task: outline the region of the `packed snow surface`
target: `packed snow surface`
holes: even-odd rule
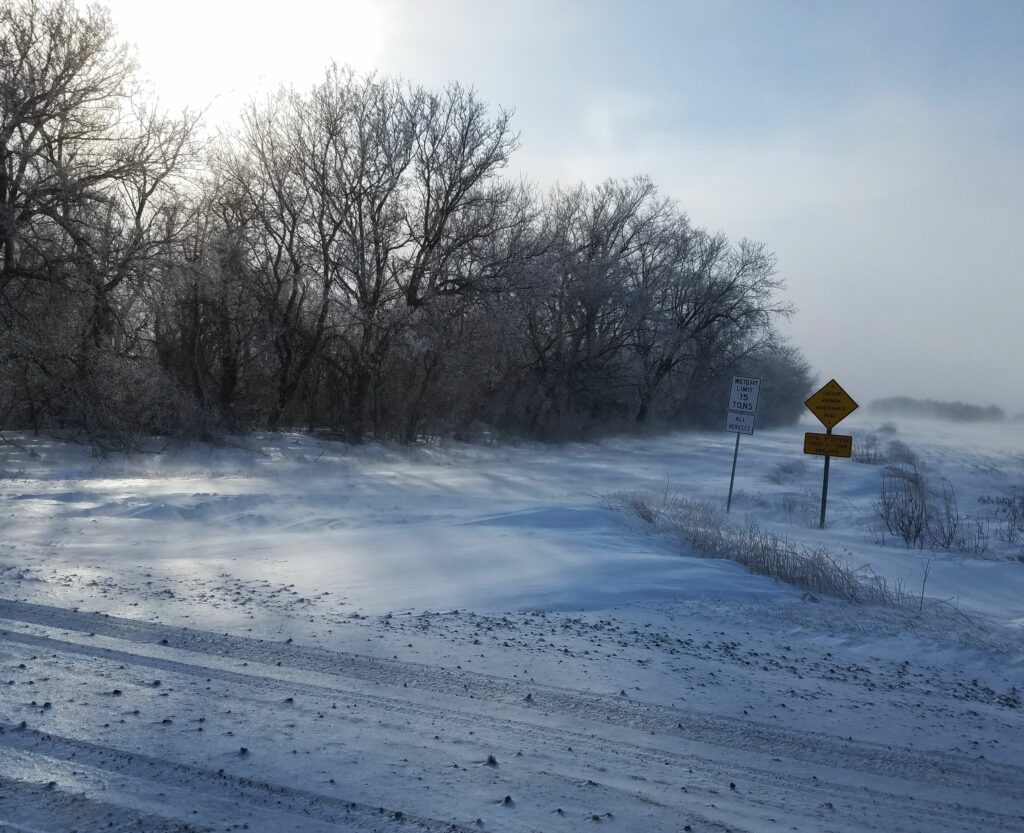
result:
[[[0,831],[578,831],[1023,831],[1024,822],[1024,537],[1005,523],[1006,501],[1024,493],[1024,426],[980,427],[921,422],[880,425],[853,417],[840,427],[859,438],[874,436],[879,460],[833,460],[827,528],[817,528],[822,460],[801,454],[804,425],[742,438],[730,524],[755,523],[808,547],[826,546],[854,566],[865,565],[919,603],[888,608],[852,604],[753,574],[734,562],[705,558],[611,507],[608,495],[629,493],[697,499],[724,508],[734,436],[693,433],[556,446],[431,444],[414,447],[348,446],[295,434],[252,436],[216,447],[174,447],[100,459],[76,444],[18,434],[0,449]],[[882,525],[877,508],[884,465],[912,458],[935,495],[951,487],[972,548],[909,549]]]

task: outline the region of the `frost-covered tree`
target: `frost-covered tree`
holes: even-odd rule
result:
[[[147,362],[145,301],[170,259],[188,214],[177,177],[183,159],[191,150],[193,117],[170,118],[141,97],[134,59],[117,38],[108,13],[96,5],[81,9],[70,0],[15,0],[0,6],[0,318],[8,329],[7,388],[17,390],[18,410],[35,420],[43,414],[60,423],[84,425],[101,432],[118,424],[138,426],[138,419],[160,421],[154,411],[143,415],[135,405],[145,400],[145,387],[159,381],[157,367]]]
[[[210,147],[197,148],[195,116],[169,116],[144,94],[133,58],[104,9],[67,0],[9,0],[0,10],[0,426],[76,429],[105,444],[126,442],[141,432],[209,436],[216,431],[300,426],[360,439],[370,435],[413,441],[424,434],[472,435],[481,428],[542,437],[573,437],[645,425],[677,425],[698,419],[723,376],[754,361],[767,363],[801,387],[801,358],[779,349],[774,323],[788,313],[772,255],[764,246],[702,231],[646,177],[556,188],[545,195],[503,174],[518,143],[509,111],[490,107],[471,89],[455,83],[431,90],[396,79],[333,66],[308,90],[284,89],[250,104]]]

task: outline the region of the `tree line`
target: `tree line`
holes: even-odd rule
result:
[[[969,423],[976,422],[1004,422],[1008,417],[1003,408],[996,405],[983,406],[957,401],[942,401],[931,399],[921,399],[905,396],[895,396],[872,401],[868,407],[872,413],[882,416],[906,417],[940,419],[948,421]]]
[[[145,433],[209,438],[223,432],[292,428],[330,432],[357,442],[369,436],[411,441],[428,434],[471,437],[486,432],[556,439],[645,426],[664,427],[720,421],[730,373],[762,374],[769,421],[795,420],[811,382],[808,364],[776,331],[777,322],[789,314],[773,255],[764,245],[700,229],[646,177],[542,190],[504,173],[519,141],[509,111],[489,107],[474,90],[456,83],[433,91],[402,80],[331,65],[311,90],[282,89],[245,107],[236,124],[213,139],[203,138],[197,113],[165,113],[147,97],[132,53],[119,41],[108,11],[67,0],[12,0],[0,10],[0,427],[79,432],[100,445],[119,445]]]

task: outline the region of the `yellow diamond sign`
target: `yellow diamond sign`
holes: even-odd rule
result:
[[[856,409],[858,405],[833,378],[804,402],[806,406],[820,421],[827,428],[832,428]]]

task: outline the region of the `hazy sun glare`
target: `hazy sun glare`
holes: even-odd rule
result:
[[[326,4],[312,0],[292,0],[286,3],[261,0],[243,3],[214,0],[180,0],[171,6],[133,0],[104,0],[123,38],[136,47],[143,74],[151,81],[162,102],[173,108],[210,106],[209,121],[217,124],[231,121],[239,106],[253,95],[288,83],[302,87],[318,79],[330,59],[366,71],[375,69],[388,32],[386,9],[377,3],[343,0]]]

